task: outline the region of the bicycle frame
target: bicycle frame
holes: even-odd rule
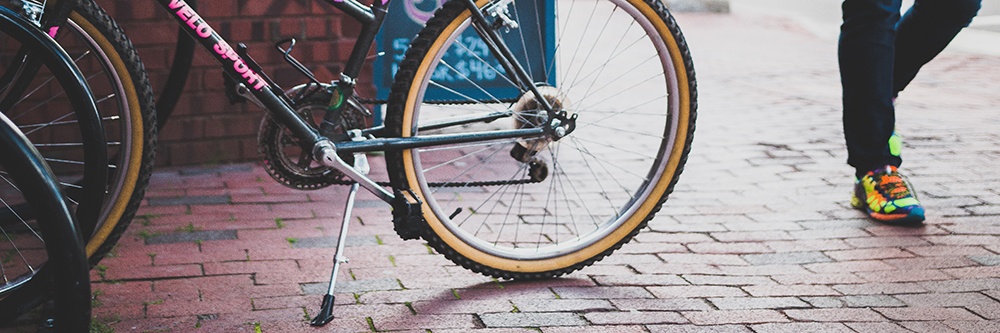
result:
[[[534,128],[459,134],[449,134],[402,138],[378,138],[356,141],[332,142],[298,116],[292,107],[292,103],[284,93],[262,70],[250,57],[242,44],[234,47],[217,33],[185,0],[156,0],[196,42],[209,51],[222,66],[225,73],[241,85],[268,112],[278,121],[286,126],[303,144],[302,148],[313,152],[316,159],[327,166],[337,169],[388,203],[392,203],[396,196],[386,190],[339,158],[337,152],[365,152],[410,149],[438,145],[513,138],[531,138],[551,134],[554,130],[553,121],[557,119],[564,123],[571,120],[564,114],[556,114],[545,98],[536,99],[549,114],[549,125]],[[353,95],[355,84],[373,42],[384,21],[389,0],[375,1],[370,8],[355,0],[323,0],[347,14],[362,24],[361,32],[344,67],[337,85],[344,97]],[[537,96],[542,96],[528,75],[495,32],[487,28],[490,24],[473,0],[463,0],[473,13],[473,18],[476,29],[505,69],[513,82],[517,82],[522,89],[531,91]],[[436,128],[460,125],[468,122],[474,117],[441,124],[434,124]],[[369,128],[362,132],[368,134],[377,134],[381,132],[381,128]],[[481,119],[498,116],[492,115]]]

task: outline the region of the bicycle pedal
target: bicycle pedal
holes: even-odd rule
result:
[[[421,228],[426,222],[424,221],[421,208],[422,203],[411,190],[407,189],[405,192],[396,190],[391,205],[393,209],[392,212],[394,229],[399,236],[405,240],[411,240],[420,238]]]

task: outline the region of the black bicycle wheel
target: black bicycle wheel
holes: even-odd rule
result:
[[[88,233],[87,250],[91,265],[96,265],[113,247],[129,225],[143,198],[154,163],[157,127],[153,97],[147,75],[134,47],[114,21],[93,1],[82,1],[80,6],[71,11],[67,21],[59,27],[56,40],[71,56],[84,74],[98,102],[98,110],[107,144],[101,148],[107,151],[109,162],[102,169],[107,176],[107,183],[99,191],[107,193],[102,204],[92,209],[96,216],[92,219],[81,219],[81,229]],[[31,106],[30,119],[13,119],[45,156],[57,155],[48,161],[64,185],[75,189],[68,192],[71,199],[77,200],[81,193],[93,193],[89,188],[81,187],[72,176],[81,167],[77,158],[61,156],[67,154],[79,154],[79,150],[64,145],[50,146],[64,142],[91,143],[87,139],[74,133],[73,127],[87,126],[87,122],[76,119],[53,119],[62,116],[33,112],[58,102],[58,99],[47,99]],[[56,143],[52,133],[59,133],[61,141]],[[6,6],[15,5],[21,1],[7,1]],[[52,82],[39,80],[36,84],[40,85]],[[49,1],[50,7],[57,1]]]
[[[52,171],[36,149],[5,115],[0,114],[0,234],[0,274],[4,275],[0,283],[0,322],[11,319],[31,309],[41,301],[50,297],[55,300],[52,325],[60,332],[83,331],[89,327],[90,303],[89,267],[87,263],[82,240],[72,221],[67,204]],[[52,73],[61,85],[62,90],[48,93],[55,94],[65,93],[71,103],[63,106],[68,109],[97,109],[82,76],[62,49],[46,35],[6,8],[0,8],[0,36],[7,45],[17,44],[19,48],[30,49],[31,56],[41,65],[37,73]],[[24,59],[18,56],[22,51],[0,52],[0,69],[6,73],[25,64]],[[12,90],[14,85],[11,81],[0,81],[0,92],[6,93]],[[5,79],[17,80],[16,76],[4,75]]]
[[[456,263],[474,271],[499,278],[542,278],[565,274],[594,263],[629,241],[658,211],[678,179],[691,147],[696,110],[696,87],[693,67],[686,43],[673,18],[659,0],[622,0],[514,2],[477,0],[493,30],[502,36],[511,53],[537,87],[538,97],[512,78],[471,23],[471,14],[462,1],[450,1],[441,8],[413,40],[397,72],[389,101],[386,122],[390,135],[405,137],[533,128],[549,123],[541,99],[566,116],[549,134],[538,138],[496,140],[428,147],[387,153],[387,162],[394,187],[412,190],[423,203],[423,215],[428,227],[422,235],[430,245]]]

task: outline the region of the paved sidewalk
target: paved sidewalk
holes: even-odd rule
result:
[[[316,313],[331,265],[333,243],[347,188],[302,192],[284,188],[270,179],[259,166],[248,164],[160,170],[155,176],[144,207],[113,255],[94,271],[95,316],[117,332],[384,332],[763,332],[1000,332],[1000,133],[1000,57],[947,52],[929,66],[899,100],[899,130],[905,137],[905,166],[929,213],[926,227],[906,228],[875,225],[847,205],[852,180],[842,137],[835,41],[815,37],[789,21],[773,18],[684,13],[677,16],[692,47],[699,80],[700,109],[693,153],[678,187],[656,219],[634,241],[598,264],[560,279],[526,282],[498,281],[461,269],[417,241],[401,241],[392,230],[389,207],[366,194],[359,197],[345,255],[351,259],[339,278],[335,321],[320,329],[307,326],[307,319]],[[372,170],[381,170],[383,162],[376,158]]]

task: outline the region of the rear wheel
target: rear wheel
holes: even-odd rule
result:
[[[500,35],[554,109],[578,117],[565,137],[552,134],[540,138],[500,140],[439,146],[386,153],[391,179],[397,188],[412,190],[423,202],[422,212],[428,227],[423,236],[431,246],[461,266],[491,276],[506,278],[542,278],[565,274],[594,263],[629,241],[658,211],[675,184],[687,158],[694,129],[696,90],[693,67],[685,41],[672,17],[658,0],[632,0],[556,1],[551,13],[538,14],[544,2],[524,2],[477,1],[477,5],[495,14],[507,6],[507,16],[518,25],[505,24],[502,15],[486,14]],[[385,123],[392,135],[406,137],[540,127],[549,120],[536,96],[513,82],[471,25],[470,13],[460,1],[451,1],[435,14],[411,44],[395,78]],[[474,123],[463,121],[475,117],[490,120]]]

